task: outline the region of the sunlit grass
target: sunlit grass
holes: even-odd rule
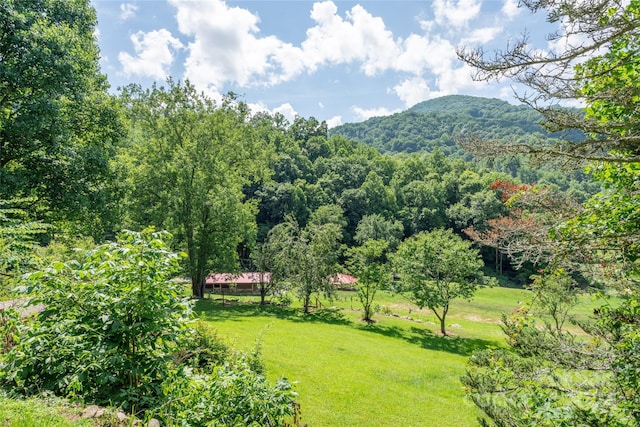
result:
[[[431,325],[389,316],[378,316],[376,324],[368,325],[359,321],[360,313],[346,310],[336,311],[322,311],[304,318],[297,309],[263,308],[252,305],[240,305],[222,308],[218,303],[202,302],[197,307],[204,311],[202,318],[237,345],[251,351],[257,339],[261,339],[263,356],[270,378],[285,376],[296,383],[304,421],[311,426],[415,426],[442,425],[469,426],[476,424],[477,410],[464,396],[458,378],[464,371],[465,361],[474,349],[499,344],[463,330],[454,338],[443,338],[435,334]]]
[[[197,303],[195,308],[204,323],[217,330],[237,348],[252,352],[259,340],[268,375],[271,380],[284,376],[295,383],[304,422],[310,427],[339,426],[476,426],[479,411],[464,395],[459,379],[464,373],[467,359],[475,349],[505,345],[499,323],[502,313],[509,314],[533,296],[530,291],[514,288],[480,288],[471,301],[454,300],[447,321],[447,329],[453,336],[441,338],[435,315],[427,309],[420,310],[405,297],[380,291],[376,299],[378,311],[374,316],[375,323],[367,324],[361,321],[360,305],[355,292],[340,292],[334,300],[319,299],[322,308],[307,316],[303,316],[299,303],[295,302],[292,307],[258,306],[259,298],[254,296],[226,296],[224,307],[217,295]],[[43,399],[10,399],[0,396],[0,418],[5,426],[94,426],[92,420],[71,420],[76,409]],[[581,319],[587,319],[604,301],[584,294],[574,312]],[[609,302],[615,305],[618,300],[612,297]]]
[[[71,420],[78,417],[73,415],[78,412],[77,408],[71,408],[65,405],[45,399],[34,398],[28,399],[11,399],[1,395],[0,400],[0,419],[3,427],[59,427],[76,426],[87,427],[95,425],[92,420],[86,419],[79,419]]]
[[[229,339],[238,348],[251,351],[259,339],[268,374],[271,379],[283,376],[295,382],[304,421],[310,426],[476,426],[479,412],[465,397],[459,379],[464,374],[466,361],[475,349],[505,345],[499,324],[502,313],[512,313],[515,308],[531,298],[530,291],[514,288],[481,288],[472,301],[454,300],[447,321],[447,328],[453,337],[440,337],[436,316],[427,309],[419,310],[404,297],[383,292],[379,293],[376,302],[381,311],[375,314],[375,324],[366,324],[360,320],[360,305],[354,292],[341,292],[333,301],[321,300],[323,309],[304,317],[298,305],[288,308],[273,306],[259,307],[254,297],[230,297],[224,306],[212,299],[199,302],[196,307],[204,321]],[[585,296],[576,311],[585,319],[599,303]]]

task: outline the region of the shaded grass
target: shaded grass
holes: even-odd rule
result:
[[[480,288],[472,301],[454,300],[447,320],[447,329],[453,337],[440,337],[436,316],[428,310],[419,310],[404,297],[383,292],[378,293],[376,303],[388,314],[376,313],[372,324],[362,322],[357,297],[354,292],[342,292],[332,301],[321,300],[324,308],[304,317],[299,307],[260,306],[241,302],[252,300],[252,297],[238,297],[239,303],[224,306],[212,300],[199,301],[196,306],[204,322],[228,337],[236,347],[251,351],[257,340],[261,341],[263,359],[271,380],[283,375],[295,382],[304,422],[311,426],[476,426],[479,411],[464,395],[459,379],[464,373],[467,359],[476,349],[506,345],[499,324],[502,313],[512,313],[514,308],[531,299],[531,291],[515,288]],[[602,304],[584,296],[577,311],[580,317],[587,318],[595,306]]]
[[[262,351],[268,374],[272,379],[283,375],[296,382],[304,422],[311,426],[421,426],[438,425],[469,426],[476,425],[477,409],[465,399],[458,378],[463,374],[465,361],[474,349],[499,344],[493,341],[462,333],[452,338],[444,338],[436,335],[429,325],[392,317],[379,317],[375,324],[367,324],[360,321],[358,312],[345,310],[323,310],[304,317],[297,308],[263,307],[242,304],[224,307],[210,300],[197,303],[197,310],[202,311],[202,319],[223,334],[229,337],[236,346],[250,351],[256,339],[261,339]]]

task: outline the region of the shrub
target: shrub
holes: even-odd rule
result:
[[[64,263],[58,261],[45,270],[29,274],[28,278],[37,297],[32,300],[32,304],[41,303],[47,308],[39,313],[31,324],[26,325],[17,343],[7,355],[3,364],[3,376],[13,388],[29,394],[43,389],[52,391],[57,395],[87,398],[97,403],[113,403],[127,407],[153,404],[147,400],[158,394],[160,384],[168,376],[168,366],[177,345],[187,337],[190,308],[187,300],[180,296],[179,286],[168,281],[178,267],[178,255],[170,252],[163,241],[167,233],[123,233],[119,241],[100,246],[93,250],[78,254],[80,259]]]
[[[177,375],[167,380],[163,385],[166,399],[165,404],[154,414],[167,425],[216,426],[282,426],[285,418],[294,415],[293,399],[295,395],[289,382],[282,378],[272,386],[263,375],[256,373],[242,356],[237,363],[228,363],[215,367],[211,374],[199,375]]]
[[[2,329],[12,328],[12,342],[4,345],[5,353],[0,360],[0,378],[6,386],[25,395],[49,390],[58,396],[75,398],[90,403],[117,406],[150,414],[157,412],[170,421],[180,420],[181,425],[261,425],[281,425],[283,416],[293,413],[293,393],[289,384],[283,379],[273,387],[252,366],[259,367],[259,348],[252,357],[238,359],[214,334],[191,326],[193,316],[189,300],[181,295],[181,285],[169,280],[177,270],[179,255],[169,251],[164,240],[168,237],[167,233],[148,230],[140,233],[124,232],[116,242],[99,246],[91,251],[79,251],[75,261],[53,263],[49,268],[25,276],[30,285],[25,291],[39,296],[29,303],[44,305],[45,309],[28,321],[18,322],[8,318]]]

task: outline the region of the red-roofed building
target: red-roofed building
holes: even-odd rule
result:
[[[359,280],[351,275],[340,273],[335,273],[329,277],[330,283],[342,289],[346,289],[353,290],[353,285]]]
[[[243,273],[218,273],[210,274],[205,280],[205,290],[212,292],[234,291],[240,293],[258,293],[260,285],[264,283],[269,283],[271,279],[271,273],[267,272],[245,272]]]

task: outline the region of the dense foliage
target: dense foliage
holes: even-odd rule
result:
[[[260,366],[243,356],[232,356],[218,341],[191,327],[192,314],[189,300],[182,296],[182,284],[169,280],[177,269],[179,255],[170,251],[165,243],[166,233],[148,231],[123,233],[117,241],[77,255],[77,259],[67,263],[57,262],[45,269],[28,275],[29,284],[36,296],[29,304],[44,304],[35,317],[25,322],[14,321],[14,339],[0,359],[0,379],[6,387],[26,395],[45,391],[91,403],[120,406],[148,417],[157,416],[168,422],[179,422],[183,425],[202,426],[215,422],[219,425],[282,425],[285,416],[293,413],[293,393],[289,384],[283,379],[273,386],[253,367]]]
[[[381,117],[375,117],[359,123],[349,123],[331,129],[331,133],[359,140],[384,152],[409,152],[424,151],[429,152],[436,148],[442,149],[447,155],[465,156],[464,151],[456,144],[455,137],[461,133],[477,133],[483,135],[489,135],[493,138],[512,138],[525,140],[533,137],[552,138],[540,124],[542,117],[537,111],[525,106],[513,106],[502,100],[459,95],[451,95],[422,102],[403,112]]]
[[[515,106],[501,100],[459,95],[451,95],[422,102],[405,111],[388,116],[372,118],[359,123],[348,123],[329,130],[331,135],[340,135],[363,142],[384,152],[392,153],[403,152],[431,152],[441,149],[448,157],[472,160],[469,152],[458,143],[462,141],[481,141],[487,139],[505,144],[522,144],[534,142],[551,145],[565,135],[561,132],[552,133],[542,125],[543,114],[526,105]],[[472,159],[476,163],[510,175],[526,183],[546,183],[556,185],[565,190],[571,189],[581,193],[591,194],[596,191],[580,171],[564,171],[560,173],[556,169],[528,164],[525,156],[514,154],[506,159],[496,155]],[[567,131],[576,140],[585,139],[582,131]]]
[[[287,217],[285,221],[272,229],[269,235],[273,249],[273,265],[275,275],[285,277],[295,283],[298,290],[298,295],[303,303],[304,312],[308,314],[312,302],[311,298],[314,293],[320,293],[330,298],[334,295],[336,290],[330,279],[338,267],[338,251],[341,234],[338,224],[331,222],[322,223],[312,222],[302,229],[293,217]]]
[[[453,96],[421,103],[406,112],[328,130],[325,122],[297,117],[291,124],[279,114],[253,113],[232,93],[217,104],[186,82],[167,81],[166,86],[129,86],[113,97],[100,70],[94,38],[95,14],[87,0],[7,0],[0,7],[0,89],[0,280],[3,293],[25,273],[31,304],[42,303],[34,317],[24,320],[14,311],[3,311],[0,326],[3,334],[0,377],[5,387],[25,395],[45,390],[84,401],[121,406],[182,425],[280,425],[293,410],[291,385],[282,379],[273,386],[264,378],[258,358],[235,354],[215,336],[191,327],[192,315],[179,283],[168,280],[179,272],[191,280],[191,294],[202,297],[204,280],[209,272],[249,269],[272,273],[273,282],[261,288],[262,303],[271,295],[295,291],[308,314],[315,293],[331,297],[336,289],[331,278],[346,266],[360,280],[356,286],[365,321],[372,321],[376,291],[391,284],[388,258],[401,280],[393,283],[417,305],[434,311],[444,336],[446,315],[453,298],[471,298],[482,277],[480,252],[462,237],[465,233],[482,246],[482,256],[501,273],[523,266],[523,283],[533,268],[542,270],[532,278],[538,312],[527,307],[502,323],[509,348],[479,352],[472,357],[464,382],[472,399],[496,425],[630,425],[640,420],[638,282],[639,267],[638,64],[639,1],[569,0],[521,2],[533,10],[547,10],[550,20],[564,22],[567,36],[586,36],[585,45],[546,58],[523,43],[487,62],[480,50],[458,52],[486,78],[506,75],[533,87],[539,95],[522,100],[536,108],[510,106],[502,101]],[[580,339],[565,330],[577,284],[606,286],[626,296],[621,307],[600,307]],[[528,167],[522,163],[530,157],[592,161],[586,173]],[[508,153],[509,159],[472,160],[455,142],[478,153]],[[588,106],[584,111],[556,107],[555,100],[579,98]],[[35,255],[37,243],[48,243],[49,266],[42,266]],[[84,251],[55,253],[70,242],[92,247]],[[169,230],[174,235],[150,232],[148,226]],[[172,251],[167,244],[186,252],[183,258]],[[503,270],[502,255],[510,257]],[[99,246],[87,243],[89,235]]]
[[[47,231],[48,227],[41,222],[30,219],[26,207],[33,203],[34,199],[20,199],[7,201],[0,200],[0,295],[6,295],[16,284],[20,276],[34,267],[33,253],[38,246],[36,238]]]
[[[108,87],[106,79],[99,71],[99,54],[93,35],[96,19],[95,12],[86,1],[44,0],[7,0],[0,5],[0,145],[0,199],[37,196],[37,214],[48,222],[100,238],[116,225],[118,192],[113,157],[115,148],[124,134],[115,99],[106,92]]]
[[[596,180],[603,183],[604,191],[593,196],[578,209],[551,222],[547,241],[553,263],[549,264],[544,275],[535,279],[538,290],[548,294],[542,299],[555,322],[540,328],[526,310],[512,319],[505,319],[503,328],[508,338],[509,350],[488,350],[474,355],[464,382],[471,397],[496,426],[547,425],[637,425],[640,420],[638,338],[639,225],[637,212],[640,175],[638,165],[638,85],[637,81],[640,2],[574,1],[541,2],[532,0],[524,3],[534,11],[546,11],[550,20],[563,22],[565,31],[552,36],[555,41],[565,37],[581,37],[581,46],[566,45],[566,50],[549,54],[530,51],[526,43],[518,43],[492,60],[486,61],[482,51],[461,51],[462,58],[477,67],[484,77],[509,76],[535,89],[529,102],[538,106],[550,128],[583,130],[588,138],[583,141],[565,139],[552,146],[536,145],[514,145],[506,147],[494,143],[480,143],[475,147],[484,152],[494,151],[534,153],[542,159],[556,158],[592,162],[588,169]],[[586,336],[578,338],[562,329],[562,318],[572,300],[565,287],[571,281],[559,274],[565,267],[587,273],[590,283],[601,282],[625,296],[620,307],[603,306],[595,310],[593,322],[580,324]],[[586,115],[569,114],[547,104],[565,98],[581,99],[587,104]]]
[[[191,279],[193,295],[202,296],[204,280],[209,271],[217,269],[234,269],[237,263],[236,248],[242,242],[251,240],[255,231],[255,204],[245,199],[241,189],[245,186],[269,174],[265,166],[270,147],[259,137],[254,127],[247,123],[247,112],[244,105],[230,98],[218,106],[188,83],[183,85],[169,81],[168,88],[160,87],[144,90],[136,85],[124,89],[121,97],[131,122],[130,144],[120,158],[129,166],[130,191],[127,200],[130,226],[138,227],[153,225],[173,231],[178,242],[188,254],[187,273]]]

